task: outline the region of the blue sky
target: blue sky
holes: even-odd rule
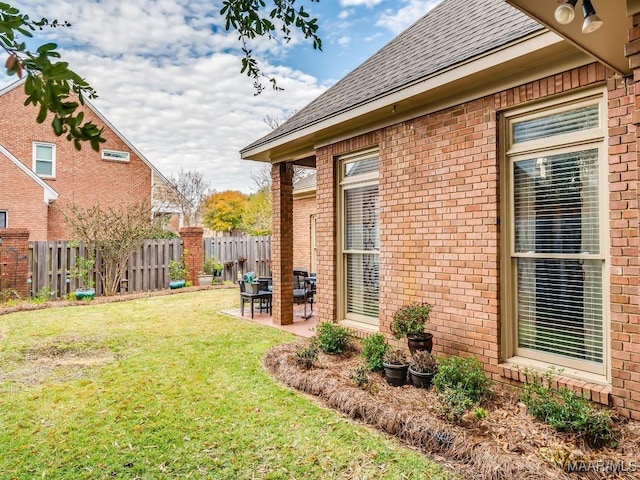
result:
[[[218,12],[222,2],[217,0],[29,0],[10,2],[32,18],[46,17],[69,21],[73,27],[44,32],[36,37],[38,44],[50,41],[58,43],[64,60],[95,87],[100,96],[94,103],[113,125],[168,178],[183,169],[200,171],[215,190],[235,189],[249,192],[255,188],[249,174],[261,164],[240,160],[238,150],[269,132],[265,117],[281,119],[300,109],[390,41],[397,34],[438,4],[441,0],[322,0],[318,3],[303,2],[304,7],[319,19],[323,52],[315,51],[296,35],[289,45],[260,39],[252,47],[265,72],[276,77],[285,91],[275,92],[269,89],[255,97],[251,80],[240,74],[240,45],[235,34],[227,33]],[[0,88],[15,81],[0,72]]]

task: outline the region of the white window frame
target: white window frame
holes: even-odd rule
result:
[[[6,210],[0,210],[0,215],[3,215],[4,217],[4,226],[1,222],[0,225],[0,229],[3,228],[8,228],[9,222],[9,218],[8,211]]]
[[[375,332],[379,331],[379,317],[371,317],[347,312],[347,294],[348,290],[347,265],[347,255],[352,254],[377,254],[379,263],[380,250],[376,251],[363,251],[349,250],[345,249],[346,239],[345,191],[351,188],[364,187],[374,185],[379,185],[379,171],[371,172],[349,178],[344,178],[344,165],[350,162],[372,158],[379,157],[379,148],[374,148],[352,154],[340,156],[337,160],[339,169],[338,188],[338,196],[339,228],[338,237],[339,241],[338,248],[338,283],[341,287],[338,293],[338,307],[342,324],[364,330]]]
[[[130,153],[125,151],[102,149],[101,152],[101,159],[107,161],[126,163],[130,162]]]
[[[563,375],[604,384],[610,381],[610,364],[609,271],[610,267],[609,250],[609,234],[607,137],[606,133],[607,123],[607,91],[600,88],[505,112],[501,121],[502,139],[502,164],[501,187],[504,200],[501,208],[502,226],[502,261],[504,266],[501,270],[502,300],[502,356],[507,362],[521,366],[544,370],[553,365],[563,369]],[[536,253],[515,253],[515,231],[513,165],[518,161],[539,157],[544,154],[559,154],[587,149],[598,149],[599,198],[599,254],[571,254],[578,260],[600,260],[602,267],[602,322],[603,348],[601,364],[533,350],[518,348],[517,287],[517,258],[536,258]],[[518,122],[595,104],[599,106],[599,127],[514,144],[512,139],[513,125]]]
[[[42,142],[33,142],[32,147],[32,171],[42,178],[56,178],[56,146],[54,143]],[[38,173],[36,168],[38,159],[36,155],[37,147],[46,147],[51,148],[52,155],[51,164],[52,162],[51,174],[47,175]]]

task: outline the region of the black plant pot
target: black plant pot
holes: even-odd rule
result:
[[[433,345],[433,334],[424,332],[420,333],[411,334],[407,335],[407,343],[412,356],[416,351],[423,351],[425,350],[431,353]]]
[[[413,371],[413,369],[410,365],[408,370],[411,382],[416,388],[421,388],[428,389],[432,386],[432,381],[437,372],[425,373]]]
[[[383,362],[383,365],[385,373],[385,378],[387,382],[390,386],[401,386],[405,385],[407,377],[407,373],[409,365],[405,365],[389,364]]]

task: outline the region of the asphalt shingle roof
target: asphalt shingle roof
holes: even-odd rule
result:
[[[445,0],[433,9],[358,67],[322,94],[279,127],[267,135],[247,146],[242,151],[253,149],[281,137],[409,86],[456,65],[472,59],[543,28],[542,26],[502,0]]]

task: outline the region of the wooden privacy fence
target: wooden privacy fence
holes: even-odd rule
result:
[[[62,298],[80,286],[78,280],[70,275],[76,265],[76,256],[87,256],[84,247],[75,245],[65,241],[45,241],[43,242],[29,242],[29,263],[31,271],[30,279],[32,296],[44,289],[50,289],[54,298]],[[182,252],[182,239],[176,239],[145,240],[130,257],[120,284],[120,293],[128,293],[160,290],[168,288],[168,266],[170,261],[174,259],[180,259]],[[94,272],[96,295],[104,294],[103,284]],[[95,261],[98,268],[102,264],[99,254]]]
[[[231,281],[235,282],[238,278],[238,274],[242,274],[250,271],[254,272],[259,276],[271,276],[271,236],[264,236],[248,237],[244,236],[242,237],[220,237],[204,238],[203,255],[212,257],[219,261],[224,267],[222,279],[225,281]]]
[[[29,242],[29,257],[31,292],[32,296],[45,289],[49,289],[55,298],[63,298],[80,286],[78,280],[70,275],[76,265],[76,256],[86,256],[85,248],[66,241],[44,241],[42,242]],[[120,285],[120,293],[129,293],[162,290],[168,288],[168,265],[171,260],[180,260],[182,253],[182,239],[168,239],[146,240],[130,257]],[[271,236],[261,237],[216,237],[203,239],[203,247],[204,257],[211,256],[218,260],[224,267],[221,280],[235,282],[239,275],[253,270],[258,276],[271,276]],[[103,286],[98,276],[94,274],[96,295],[104,295]],[[95,265],[100,268],[101,260],[99,255]]]

